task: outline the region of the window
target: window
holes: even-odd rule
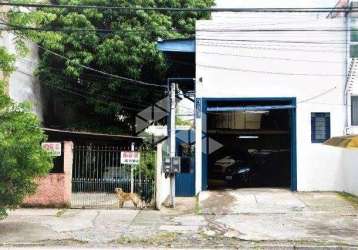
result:
[[[350,57],[353,58],[357,58],[358,56],[358,20],[356,16],[352,16],[350,19],[350,24],[351,28],[350,35]],[[352,2],[352,6],[356,5],[355,3],[353,4]]]
[[[352,96],[351,99],[351,125],[356,126],[358,126],[358,96]]]
[[[330,113],[311,113],[311,139],[312,143],[321,143],[325,141],[330,138]]]

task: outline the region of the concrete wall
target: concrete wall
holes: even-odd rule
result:
[[[306,14],[240,13],[238,14],[218,14],[211,20],[198,21],[196,27],[196,79],[202,79],[196,82],[197,97],[241,98],[246,97],[295,97],[297,101],[297,185],[298,191],[321,190],[337,190],[336,175],[340,168],[331,164],[331,156],[325,152],[325,145],[311,143],[311,112],[331,112],[331,136],[343,135],[346,119],[344,101],[344,92],[346,69],[346,32],[311,32],[307,31],[285,32],[243,32],[244,29],[345,29],[345,19],[340,17],[335,19],[327,18],[327,14]],[[201,134],[202,128],[201,119],[196,119],[196,192],[201,191],[201,161],[202,145]],[[241,6],[250,7],[269,7],[268,1],[244,1],[235,1],[235,7]],[[286,4],[277,5],[275,0],[275,5],[270,7],[286,7]],[[306,7],[316,7],[308,4],[312,1],[306,1]],[[255,6],[255,3],[265,3],[264,6]],[[320,4],[326,3],[330,1],[320,1]],[[229,7],[221,5],[217,7]]]
[[[358,196],[358,149],[347,149],[338,147],[330,146],[324,146],[326,157],[329,158],[329,162],[326,166],[327,171],[327,175],[329,175],[332,180],[332,186],[334,186],[333,190],[338,191],[347,192]],[[311,177],[315,180],[320,179],[317,175],[316,177]]]
[[[11,74],[9,81],[8,87],[9,95],[14,101],[19,102],[27,101],[31,103],[33,111],[36,113],[40,120],[43,120],[43,115],[41,93],[41,89],[37,78],[33,74],[33,72],[36,68],[38,61],[38,50],[37,46],[31,43],[28,43],[29,53],[24,57],[18,56],[15,64],[16,68],[15,72]],[[11,53],[16,54],[16,52],[14,40],[15,38],[13,34],[9,32],[3,32],[0,37],[0,46],[4,46]]]
[[[165,176],[163,172],[162,171],[163,148],[164,143],[159,143],[157,146],[157,153],[156,174],[156,208],[160,210],[163,205],[163,201],[164,203],[170,194],[170,182],[169,178],[165,178]]]
[[[353,150],[343,149],[342,156],[343,154],[343,164],[342,162],[343,170],[343,177],[344,187],[343,191],[353,194],[357,196],[358,196],[358,152],[357,150]]]
[[[64,173],[54,173],[47,175],[49,176],[42,177],[37,180],[38,185],[37,190],[35,194],[25,199],[23,205],[25,206],[48,207],[66,207],[70,206],[71,199],[72,185],[72,173],[73,151],[73,142],[65,141],[63,150],[64,158]]]

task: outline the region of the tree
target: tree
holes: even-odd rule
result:
[[[165,95],[163,89],[145,86],[109,77],[85,69],[79,65],[86,65],[110,73],[158,84],[164,84],[167,65],[163,56],[156,48],[157,39],[185,38],[194,36],[195,20],[209,17],[208,12],[183,12],[110,10],[100,9],[61,9],[39,8],[35,11],[24,13],[15,7],[8,15],[11,25],[18,27],[22,26],[40,28],[47,30],[60,30],[57,32],[29,30],[17,30],[19,38],[29,38],[39,43],[44,47],[65,56],[68,60],[55,55],[46,50],[40,49],[41,57],[38,73],[41,82],[45,85],[61,89],[65,88],[82,93],[82,97],[69,94],[64,95],[64,101],[69,107],[86,112],[86,119],[79,119],[65,126],[76,128],[82,128],[114,131],[121,127],[127,132],[133,129],[133,118],[137,112],[154,103]],[[94,5],[136,7],[207,8],[213,5],[214,0],[135,0],[131,1],[123,0],[59,0],[52,3],[75,5]],[[22,2],[33,2],[30,0],[22,0]]]
[[[5,81],[0,79],[0,219],[6,217],[6,209],[13,209],[20,205],[25,197],[35,191],[36,187],[35,178],[46,174],[52,166],[52,158],[41,147],[41,143],[46,139],[40,127],[40,123],[35,114],[31,112],[28,104],[16,104],[5,94]],[[13,64],[15,60],[14,56],[8,53],[4,47],[0,47],[0,71],[5,76],[11,73],[14,69]]]

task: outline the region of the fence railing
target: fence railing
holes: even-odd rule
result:
[[[120,147],[96,146],[75,146],[74,150],[74,154],[72,178],[72,192],[71,207],[95,207],[114,208],[118,207],[118,199],[115,192],[115,188],[122,188],[123,191],[129,193],[133,186],[133,192],[137,194],[143,202],[148,206],[152,203],[155,195],[154,170],[152,161],[154,152],[150,151],[141,151],[141,160],[139,165],[129,165],[121,164],[120,158],[122,149]]]

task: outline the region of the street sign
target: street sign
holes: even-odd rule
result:
[[[42,143],[41,145],[44,150],[51,153],[52,156],[56,156],[57,157],[62,155],[62,147],[60,142],[45,142],[47,143]]]
[[[121,151],[121,164],[130,165],[139,165],[140,161],[140,152],[136,151]]]

